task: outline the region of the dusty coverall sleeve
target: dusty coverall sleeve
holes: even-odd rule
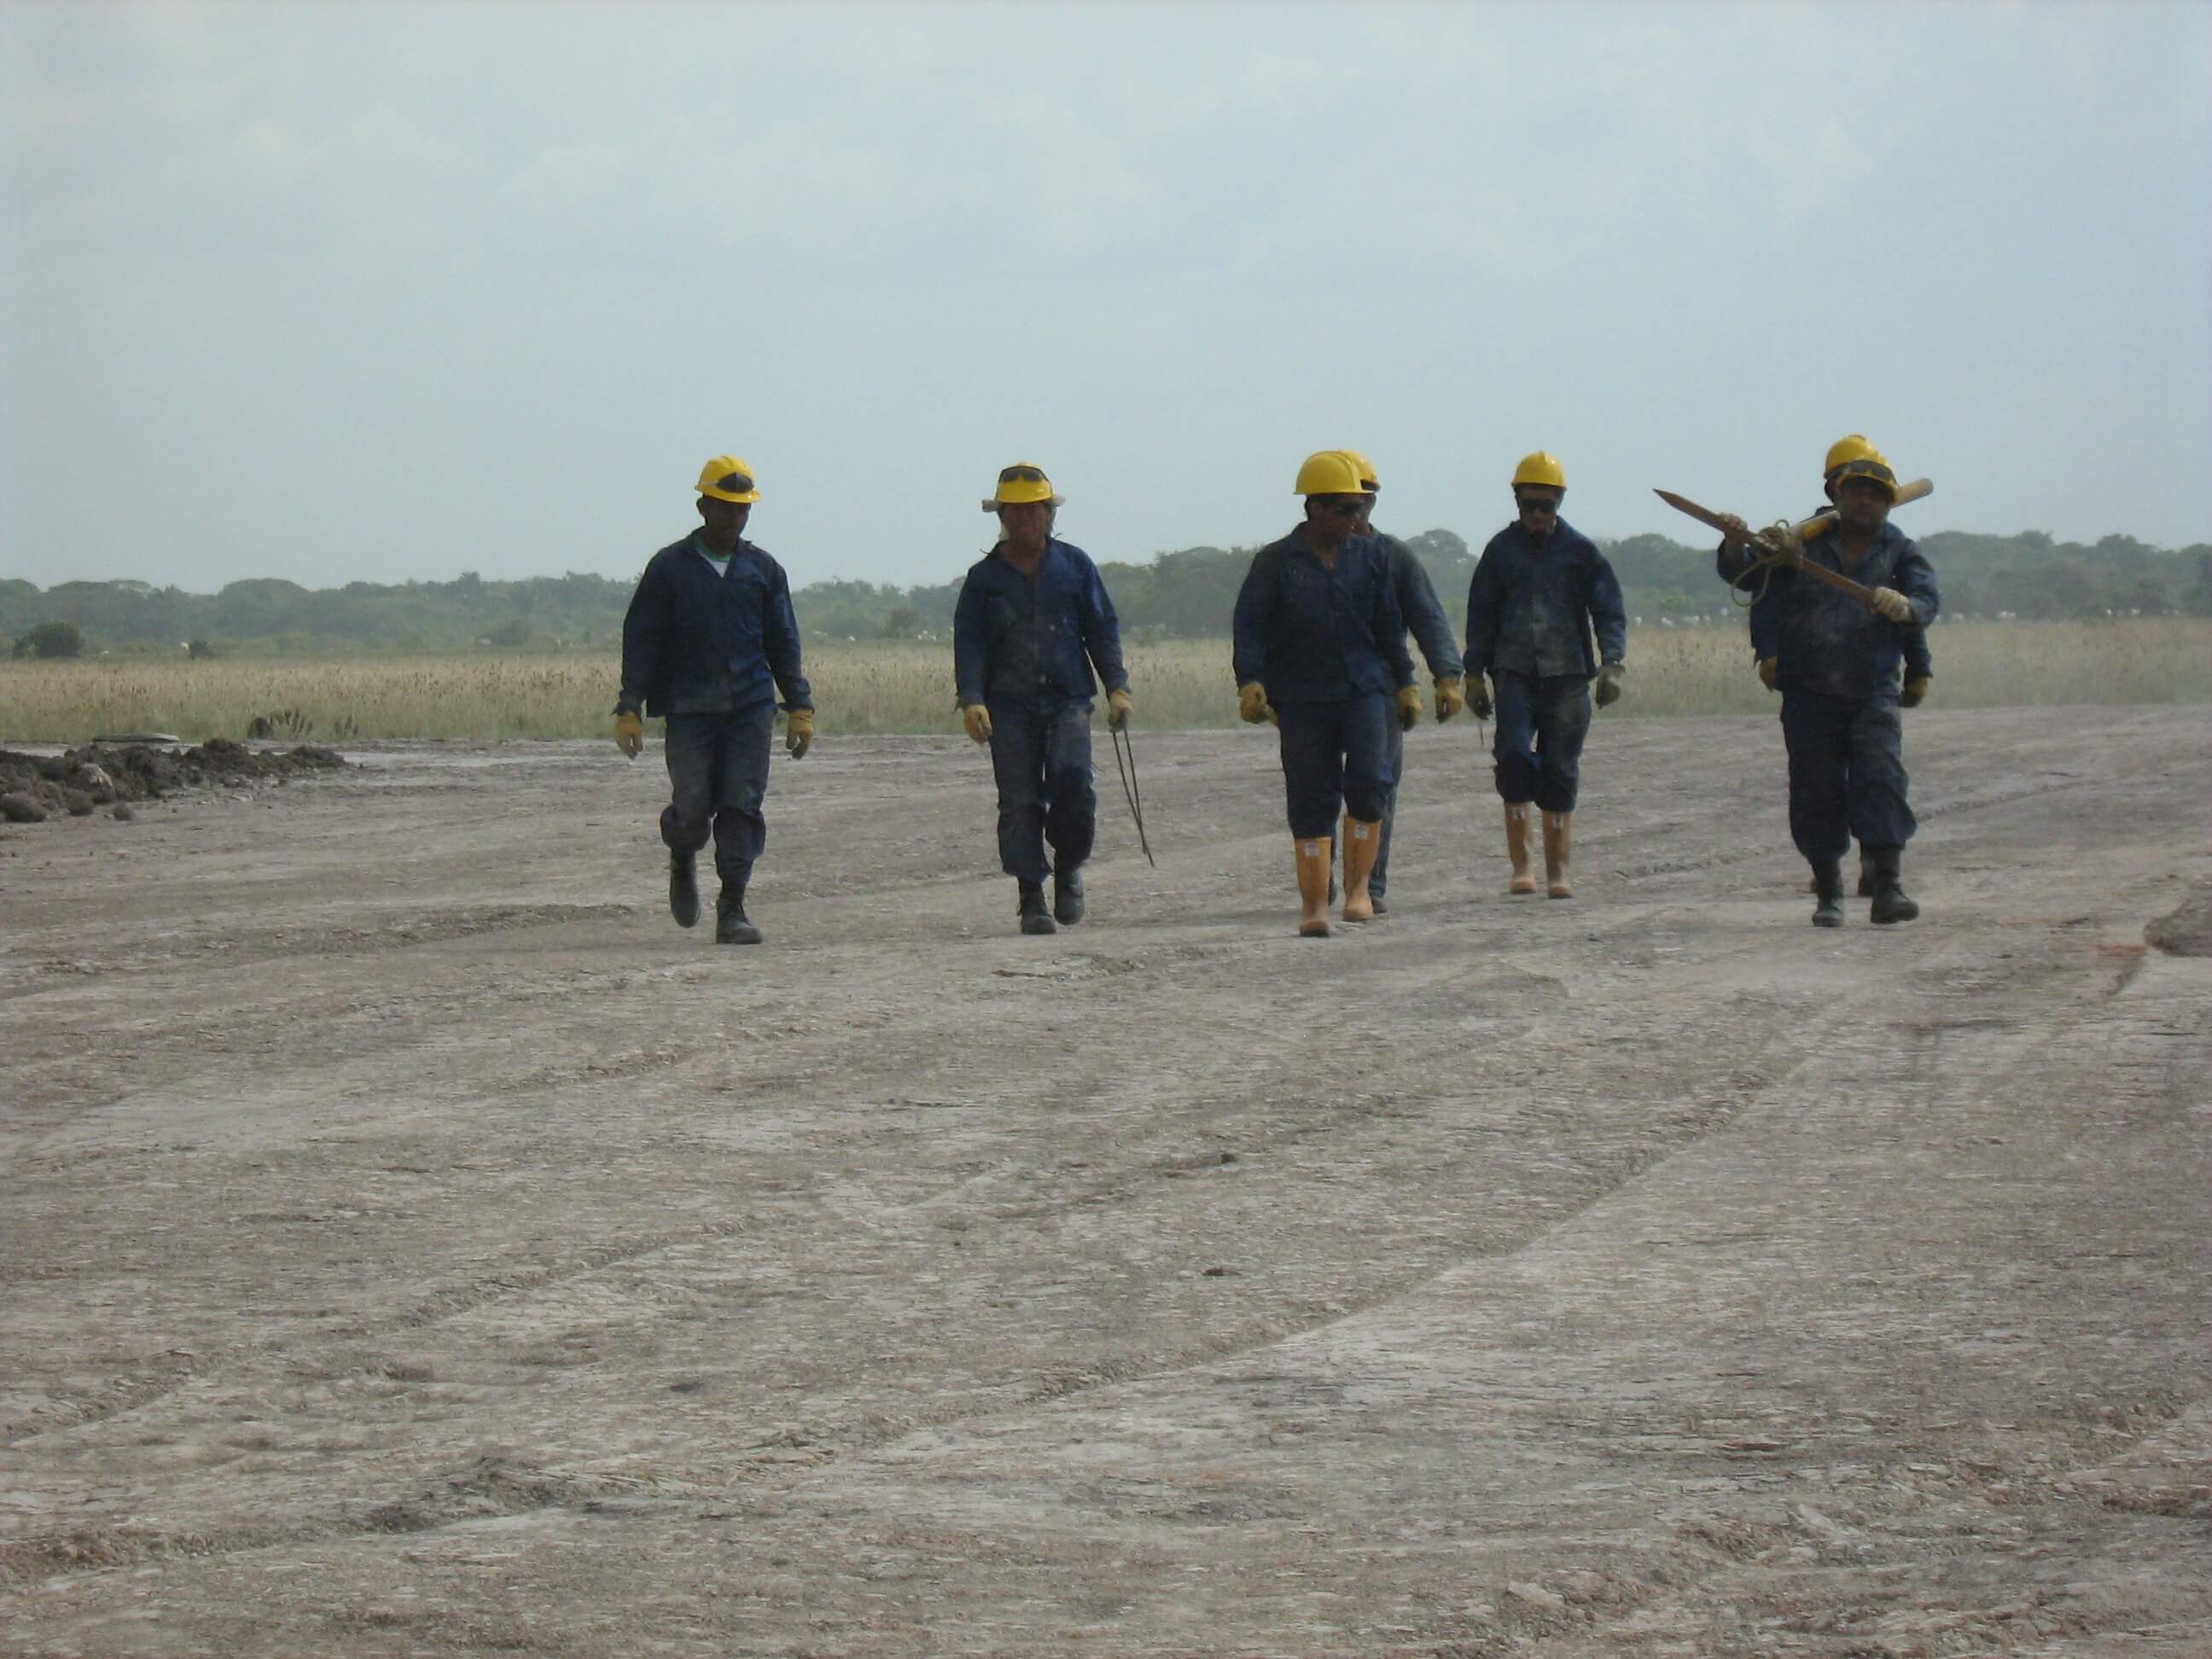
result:
[[[1901,555],[1893,568],[1892,585],[1911,602],[1915,614],[1915,623],[1903,626],[1923,629],[1934,621],[1940,611],[1940,594],[1933,568],[1915,546]]]
[[[1083,596],[1081,619],[1083,643],[1106,691],[1128,689],[1128,678],[1122,654],[1116,611],[1095,562],[1089,562]]]
[[[953,629],[957,703],[963,708],[982,703],[985,700],[988,659],[988,643],[983,601],[973,571],[964,581],[957,601]]]
[[[1488,673],[1494,659],[1498,618],[1496,607],[1495,567],[1488,550],[1479,559],[1470,580],[1467,619],[1467,641],[1463,660],[1468,672]]]
[[[1796,572],[1784,568],[1776,571],[1750,609],[1748,620],[1753,652],[1756,660],[1761,661],[1778,656],[1783,629],[1784,600],[1796,579]]]
[[[1412,658],[1406,647],[1407,623],[1387,557],[1382,562],[1375,608],[1374,625],[1380,630],[1377,641],[1383,661],[1392,675],[1393,686],[1401,690],[1415,684],[1415,672]]]
[[[672,598],[664,561],[658,556],[647,566],[628,608],[623,625],[621,679],[617,709],[642,712],[657,676],[660,656],[672,624]]]
[[[1267,625],[1277,604],[1279,579],[1275,561],[1268,550],[1262,550],[1254,559],[1241,586],[1232,616],[1232,668],[1237,687],[1254,682],[1265,683],[1267,669],[1266,638]]]
[[[810,684],[803,674],[802,647],[787,574],[779,564],[775,568],[773,586],[765,600],[763,629],[764,653],[781,694],[784,710],[812,708]]]
[[[1602,552],[1594,552],[1588,606],[1602,664],[1624,663],[1626,642],[1626,616],[1623,595],[1615,573]]]

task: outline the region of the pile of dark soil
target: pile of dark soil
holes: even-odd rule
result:
[[[143,744],[90,744],[51,758],[0,750],[0,817],[13,822],[39,822],[58,812],[86,817],[100,807],[155,799],[181,790],[288,782],[292,777],[346,768],[349,763],[332,750],[307,744],[285,751],[257,751],[219,737],[179,752]]]

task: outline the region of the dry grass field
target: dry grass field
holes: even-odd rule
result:
[[[278,719],[281,737],[336,740],[437,738],[481,741],[595,736],[605,730],[617,677],[612,657],[483,655],[437,657],[148,661],[144,659],[0,663],[0,742],[78,742],[101,732],[159,729],[196,742],[212,736],[244,737],[256,715]],[[2148,704],[2212,701],[2212,622],[2177,618],[2141,618],[2090,623],[1953,624],[1936,630],[1935,707],[1965,708],[2057,704]],[[812,647],[806,659],[824,733],[927,732],[956,730],[949,646],[873,642]],[[1736,626],[1645,628],[1632,632],[1624,717],[1753,714],[1772,705],[1753,676],[1745,635]],[[1215,728],[1235,723],[1227,642],[1188,641],[1130,647],[1140,724],[1157,729]]]

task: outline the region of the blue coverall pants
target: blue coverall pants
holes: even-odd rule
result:
[[[1091,700],[1077,699],[1043,704],[1006,702],[988,704],[992,721],[990,748],[998,796],[997,836],[1002,870],[1020,880],[1042,882],[1055,870],[1072,872],[1088,859],[1094,846],[1097,810],[1090,732]]]
[[[775,705],[772,702],[736,713],[672,714],[667,716],[665,752],[674,797],[660,816],[660,830],[665,843],[678,853],[696,853],[713,836],[716,873],[725,884],[743,885],[765,845],[764,800]]]
[[[1344,700],[1287,702],[1278,708],[1279,748],[1285,778],[1289,826],[1293,837],[1302,840],[1335,836],[1340,811],[1365,823],[1382,819],[1392,780],[1389,748],[1389,701],[1380,693],[1358,693]]]
[[[1534,801],[1541,811],[1573,811],[1578,791],[1579,759],[1593,715],[1589,679],[1578,675],[1536,677],[1506,671],[1494,672],[1496,731],[1492,746],[1497,792],[1509,805]]]
[[[1391,781],[1385,788],[1382,809],[1382,827],[1376,858],[1369,882],[1370,896],[1379,898],[1385,895],[1397,797],[1403,777],[1406,730],[1393,709],[1388,720],[1388,760]]]
[[[1788,757],[1790,821],[1794,843],[1809,863],[1841,860],[1854,836],[1867,848],[1902,847],[1917,826],[1907,799],[1908,780],[1901,753],[1901,718],[1895,697],[1844,698],[1784,687],[1780,715]]]

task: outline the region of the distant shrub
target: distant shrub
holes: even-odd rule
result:
[[[18,659],[62,659],[82,657],[86,647],[82,634],[76,625],[64,622],[50,622],[33,626],[14,641],[13,655]]]

